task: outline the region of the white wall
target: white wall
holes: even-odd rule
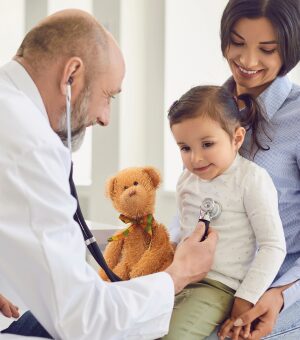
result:
[[[0,1],[0,11],[1,15],[0,26],[0,39],[1,43],[0,54],[0,65],[2,65],[10,60],[15,53],[23,38],[24,33],[25,29],[25,18],[24,14],[25,4],[24,0],[10,0],[8,1]]]
[[[117,212],[113,209],[109,200],[103,196],[106,179],[120,169],[128,166],[145,165],[155,165],[162,173],[166,186],[160,189],[157,198],[157,219],[167,225],[175,211],[174,188],[174,181],[181,169],[179,154],[169,132],[166,122],[167,109],[173,101],[191,86],[201,83],[212,83],[221,84],[230,74],[220,52],[219,31],[220,16],[227,0],[202,1],[196,0],[43,0],[11,0],[0,2],[0,37],[2,44],[0,51],[0,63],[8,61],[15,52],[25,32],[48,13],[67,7],[86,9],[94,14],[118,40],[124,53],[127,66],[127,71],[122,94],[113,102],[111,125],[105,128],[95,127],[89,136],[93,151],[82,150],[82,155],[74,155],[77,172],[80,166],[86,172],[84,176],[89,179],[84,186],[79,187],[80,198],[86,218],[109,224],[119,224]],[[292,72],[292,79],[300,83],[299,67]],[[92,163],[91,173],[85,165],[90,159]]]

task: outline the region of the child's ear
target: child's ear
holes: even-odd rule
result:
[[[236,147],[238,151],[242,145],[243,144],[246,132],[245,128],[241,127],[237,127],[234,134],[234,144]]]

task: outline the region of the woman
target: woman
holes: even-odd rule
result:
[[[223,338],[235,320],[235,326],[240,326],[256,320],[253,324],[254,329],[248,339],[259,339],[271,333],[266,339],[300,339],[300,182],[300,87],[291,83],[285,75],[298,63],[300,56],[300,0],[230,0],[224,10],[221,22],[221,47],[224,56],[227,60],[233,76],[225,84],[236,96],[245,93],[249,93],[259,98],[265,109],[272,127],[270,134],[271,141],[267,141],[270,150],[262,152],[258,150],[253,160],[268,171],[272,178],[278,191],[280,215],[283,223],[287,245],[287,255],[275,280],[270,288],[250,311],[223,326],[219,335]],[[247,151],[249,147],[249,138],[244,145],[243,155],[252,158]],[[248,137],[252,133],[248,130]]]

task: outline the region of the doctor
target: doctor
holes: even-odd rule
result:
[[[68,179],[70,171],[70,154],[62,142],[67,140],[66,123],[66,96],[68,84],[72,91],[72,123],[73,149],[80,146],[86,127],[94,124],[109,125],[110,99],[120,92],[125,69],[122,55],[113,37],[90,15],[78,10],[65,10],[48,17],[27,34],[13,60],[0,69],[0,217],[0,253],[1,293],[8,294],[4,287],[8,285],[19,299],[16,304],[25,304],[54,339],[151,339],[160,337],[167,332],[174,300],[174,293],[178,293],[190,282],[201,280],[210,268],[217,240],[216,233],[211,230],[206,241],[199,243],[204,227],[198,226],[192,236],[177,249],[173,263],[163,272],[120,283],[104,283],[85,261],[85,247],[80,229],[73,219],[77,204],[70,192]]]

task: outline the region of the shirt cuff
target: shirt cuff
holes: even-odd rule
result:
[[[283,291],[284,305],[282,310],[280,311],[282,312],[289,308],[292,305],[297,301],[300,301],[300,281],[297,281],[291,286],[285,290]]]
[[[180,228],[179,217],[177,213],[173,218],[168,229],[170,237],[170,241],[172,242],[179,243],[181,239],[181,232]]]

